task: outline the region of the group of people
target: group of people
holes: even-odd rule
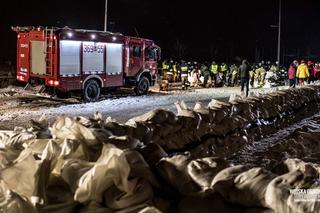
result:
[[[301,59],[300,63],[296,60],[294,60],[290,65],[288,71],[288,77],[290,84],[289,82],[290,87],[295,87],[297,83],[299,85],[303,85],[306,83],[310,84],[314,82],[315,81],[320,79],[320,62],[314,63],[310,60],[306,61]]]
[[[320,63],[313,64],[312,60],[306,63],[302,59],[300,65],[296,59],[291,64],[288,71],[285,67],[278,66],[278,62],[272,63],[269,61],[266,62],[262,61],[258,63],[249,64],[247,60],[243,60],[241,64],[234,63],[228,64],[223,62],[218,64],[216,61],[200,63],[182,60],[180,62],[171,60],[164,60],[162,63],[161,75],[163,80],[169,81],[169,84],[176,82],[181,82],[183,89],[194,86],[211,87],[234,86],[239,86],[243,87],[248,84],[247,88],[251,87],[255,88],[262,87],[270,87],[274,85],[284,84],[288,78],[291,86],[295,87],[296,83],[303,84],[306,80],[309,83],[319,78],[320,70]]]

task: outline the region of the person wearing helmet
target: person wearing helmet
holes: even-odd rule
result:
[[[188,84],[188,64],[183,60],[181,60],[180,68],[181,76],[182,84],[182,88],[183,90],[187,88]]]
[[[212,84],[215,86],[217,83],[217,77],[219,69],[218,63],[217,65],[215,61],[212,61],[211,65],[210,66],[210,73]]]
[[[296,77],[299,79],[299,84],[300,86],[304,85],[305,81],[309,76],[309,72],[308,67],[303,59],[302,61],[301,59],[301,62],[297,69]]]
[[[223,61],[220,65],[219,70],[219,76],[222,81],[222,84],[225,84],[226,82],[226,76],[228,71],[228,67],[226,63],[224,62]]]

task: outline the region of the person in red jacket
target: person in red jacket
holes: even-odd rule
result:
[[[320,64],[319,63],[315,63],[314,70],[314,79],[315,81],[320,80]]]
[[[312,61],[310,60],[308,60],[307,64],[309,73],[308,81],[308,85],[309,84],[314,82],[314,66]]]
[[[289,69],[288,70],[288,76],[289,82],[289,86],[295,88],[296,82],[296,73],[298,61],[294,60],[290,65]]]

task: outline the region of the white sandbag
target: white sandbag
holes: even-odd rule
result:
[[[212,181],[211,184],[210,188],[212,188],[222,194],[223,197],[227,197],[227,194],[230,192],[228,192],[223,189],[228,189],[233,186],[234,180],[239,174],[243,172],[248,170],[248,167],[241,165],[237,165],[239,166],[234,166],[224,169],[217,174]]]
[[[0,179],[2,179],[9,188],[17,193],[21,196],[27,197],[30,200],[33,194],[35,187],[35,176],[39,166],[39,163],[35,160],[31,150],[27,149],[20,153],[19,157],[13,161],[11,166],[6,168],[1,171],[0,175]]]
[[[10,213],[35,213],[37,212],[35,208],[33,207],[31,203],[11,190],[4,182],[5,181],[0,180],[0,210],[1,212]]]
[[[14,128],[16,129],[12,131],[6,130],[0,130],[0,148],[6,148],[11,147],[13,148],[22,150],[23,148],[23,143],[24,143],[29,140],[38,138],[36,132],[32,132],[27,130],[28,129],[20,128]]]
[[[121,194],[120,199],[125,198],[126,195],[131,195],[131,193],[134,198],[133,192],[139,187],[138,182],[141,178],[134,177],[130,177],[130,173],[131,169],[129,164],[123,151],[117,148],[110,144],[104,144],[102,152],[100,157],[91,169],[88,171],[80,178],[77,189],[74,196],[75,200],[84,203],[94,200],[100,203],[103,201],[103,194],[112,187],[116,187],[117,191]],[[148,199],[152,199],[152,194],[148,193]],[[109,205],[106,199],[106,205]]]
[[[127,135],[123,136],[112,136],[108,137],[105,141],[105,143],[109,143],[115,145],[117,148],[122,149],[133,149],[137,147],[137,146],[141,146],[143,144],[138,140],[136,139]]]
[[[62,140],[67,139],[83,141],[84,142],[89,146],[98,145],[96,144],[102,143],[103,138],[111,135],[111,133],[105,130],[88,128],[84,126],[79,122],[73,118],[65,117],[67,116],[61,115],[63,116],[59,116],[55,122],[50,130],[53,137],[53,138],[57,138]]]
[[[239,204],[243,206],[252,207],[268,207],[265,202],[265,195],[266,189],[268,185],[275,177],[275,175],[268,171],[261,168],[254,168],[240,174],[234,179],[234,183],[231,188],[227,189],[222,194],[230,192],[229,194],[225,199],[230,202]]]
[[[143,209],[138,212],[140,213],[160,213],[162,212],[158,209],[154,207],[147,207],[143,208]]]
[[[272,209],[276,212],[289,213],[320,212],[320,204],[317,200],[299,201],[295,200],[294,194],[290,193],[290,190],[299,189],[308,189],[313,183],[316,177],[312,178],[304,176],[302,172],[296,169],[295,171],[287,173],[283,175],[277,177],[272,180],[267,187],[266,192],[265,200],[268,207]]]
[[[61,176],[64,181],[68,184],[72,192],[75,192],[79,186],[79,182],[80,178],[94,166],[94,164],[95,163],[77,159],[68,159],[70,160],[66,160],[61,169]]]
[[[201,123],[201,116],[196,112],[188,108],[184,101],[180,101],[182,102],[175,102],[175,105],[177,109],[178,123],[182,124],[183,126],[183,128],[191,128],[198,129]]]
[[[170,157],[166,157],[160,160],[160,161],[157,166],[157,170],[163,179],[171,186],[172,186],[178,191],[182,194],[186,195],[187,194],[193,193],[200,190],[200,188],[192,179],[189,175],[187,170],[187,166],[190,161],[190,154],[187,154],[183,155],[177,155]]]
[[[205,157],[207,158],[202,158],[194,160],[188,163],[187,168],[188,173],[195,183],[197,183],[202,189],[203,190],[210,188],[211,183],[216,174],[227,167],[228,167],[229,164],[224,160],[220,158],[212,157]]]
[[[312,177],[319,176],[320,172],[320,166],[317,164],[307,163],[299,159],[286,159],[283,163],[287,168],[289,172],[296,171],[294,170],[299,170],[303,172],[305,176],[310,176]]]
[[[171,112],[161,109],[157,109],[150,111],[140,116],[135,117],[130,119],[126,122],[127,125],[131,125],[136,122],[150,122],[155,124],[159,124],[163,123],[168,120],[169,120],[170,124],[172,122],[174,122],[175,118],[174,114]]]
[[[193,111],[194,111],[198,113],[201,115],[201,120],[205,121],[203,122],[209,123],[213,122],[213,118],[214,118],[213,112],[209,110],[210,109],[206,107],[200,102],[196,102],[195,107],[194,105]]]

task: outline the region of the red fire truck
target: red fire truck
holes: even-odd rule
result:
[[[134,37],[125,36],[119,33],[67,28],[21,27],[11,27],[17,34],[17,80],[28,83],[33,82],[40,82],[46,86],[64,92],[79,90],[83,90],[83,97],[85,101],[94,101],[98,100],[102,88],[128,86],[133,87],[136,94],[141,95],[147,93],[150,85],[154,85],[156,80],[157,68],[157,61],[160,60],[160,49],[152,40]]]

